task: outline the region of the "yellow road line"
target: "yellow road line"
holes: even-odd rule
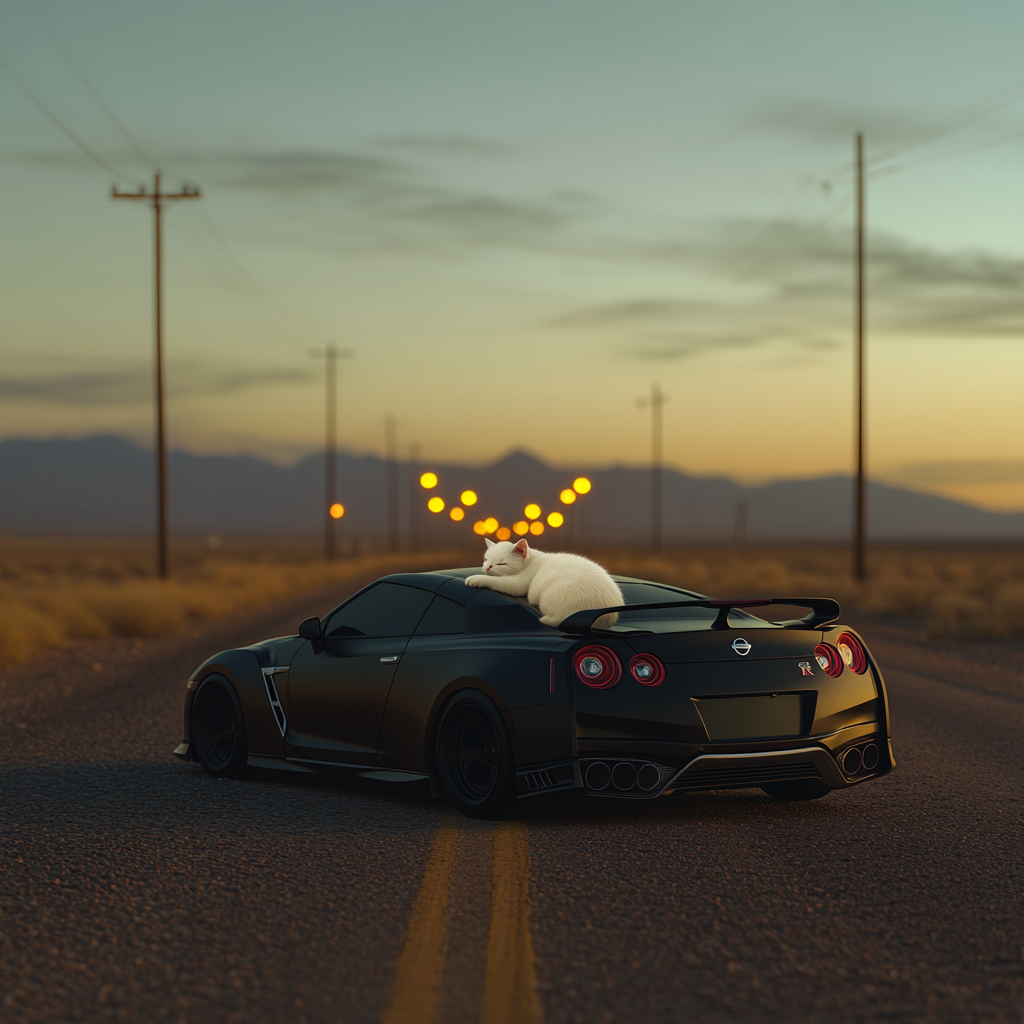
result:
[[[451,877],[455,856],[457,832],[448,821],[442,819],[432,844],[428,862],[412,913],[406,938],[398,963],[389,1006],[382,1019],[383,1024],[432,1024],[437,998],[438,981],[441,972],[445,919]]]
[[[483,1024],[539,1024],[542,1018],[536,987],[535,967],[530,926],[529,891],[529,857],[525,825],[520,822],[503,822],[497,826],[494,844],[491,914],[482,1020]]]

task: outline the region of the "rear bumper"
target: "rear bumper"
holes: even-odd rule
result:
[[[844,776],[831,754],[821,747],[805,747],[800,749],[752,754],[704,754],[695,758],[675,775],[658,795],[669,795],[678,791],[754,787],[758,787],[765,783],[801,779],[820,779],[833,788],[843,788],[851,784]]]

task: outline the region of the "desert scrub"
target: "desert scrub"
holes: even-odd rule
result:
[[[276,557],[262,561],[241,561],[206,556],[186,566],[168,581],[141,574],[145,563],[132,552],[118,554],[116,550],[88,559],[66,553],[46,560],[35,553],[19,562],[5,550],[0,573],[0,665],[23,662],[42,649],[109,635],[137,637],[180,633],[194,624],[306,591],[324,590],[336,583],[342,595],[347,581],[400,571],[418,571],[465,562],[465,554],[448,552],[364,556],[335,562],[307,561],[291,564],[278,562]]]
[[[861,584],[852,579],[850,553],[846,547],[679,548],[656,555],[623,549],[595,549],[587,553],[615,573],[652,579],[718,597],[817,596],[837,598],[845,609],[919,619],[928,636],[958,638],[1024,636],[1024,547],[1018,545],[878,546],[870,552],[868,580]]]

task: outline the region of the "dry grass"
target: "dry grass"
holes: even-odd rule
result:
[[[592,554],[613,572],[658,580],[716,596],[825,596],[837,598],[845,608],[867,612],[920,618],[928,635],[956,638],[1003,637],[1024,634],[1024,546],[890,546],[871,551],[869,579],[859,585],[851,578],[849,550],[837,547],[769,548],[693,548],[668,551],[658,556],[625,550],[603,550]]]
[[[178,542],[172,556],[173,578],[164,582],[153,577],[152,545],[147,541],[128,539],[54,538],[7,538],[0,542],[0,664],[22,663],[42,648],[62,646],[77,640],[116,635],[137,637],[179,633],[195,623],[284,598],[293,593],[326,589],[337,582],[340,591],[348,581],[404,570],[415,571],[466,560],[464,555],[448,552],[409,554],[367,554],[330,563],[322,562],[315,544],[277,540],[229,542],[213,552],[202,542]]]
[[[364,554],[328,564],[321,560],[316,542],[228,538],[216,551],[200,540],[175,542],[172,580],[154,579],[152,546],[148,538],[0,537],[0,665],[22,662],[41,649],[108,635],[149,636],[181,632],[196,623],[302,592],[320,590],[377,574],[479,562],[479,550],[384,555]],[[655,555],[635,549],[597,549],[584,552],[617,573],[662,581],[716,596],[832,596],[848,609],[918,618],[930,635],[962,638],[1024,635],[1024,546],[881,547],[871,553],[871,577],[861,586],[851,580],[849,551],[840,547],[682,548]]]

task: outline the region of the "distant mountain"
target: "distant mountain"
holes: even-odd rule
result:
[[[26,532],[107,532],[148,530],[153,526],[154,474],[152,453],[120,438],[102,436],[78,440],[10,440],[0,443],[0,530]],[[505,525],[519,519],[527,501],[567,512],[564,541],[643,542],[650,534],[650,472],[644,466],[568,471],[553,468],[519,450],[484,468],[430,464],[440,477],[439,493],[450,508],[467,487],[479,493],[480,502],[470,510],[469,522],[492,514]],[[252,457],[201,456],[174,450],[169,457],[172,530],[179,533],[314,533],[320,529],[323,494],[323,458],[314,456],[286,469]],[[780,481],[762,487],[744,488],[724,478],[696,478],[666,469],[663,482],[665,543],[733,538],[738,502],[747,501],[749,540],[838,540],[849,535],[851,520],[851,481],[844,477]],[[869,488],[869,531],[876,540],[1024,539],[1024,514],[997,514],[943,498],[874,483]],[[387,522],[386,467],[379,457],[343,454],[338,457],[338,493],[347,510],[342,530],[365,539],[384,537]],[[446,517],[430,515],[409,463],[398,464],[398,502],[402,539],[408,538],[411,519],[417,530],[466,531]],[[580,472],[592,479],[593,491],[568,510],[558,504],[558,494]]]

